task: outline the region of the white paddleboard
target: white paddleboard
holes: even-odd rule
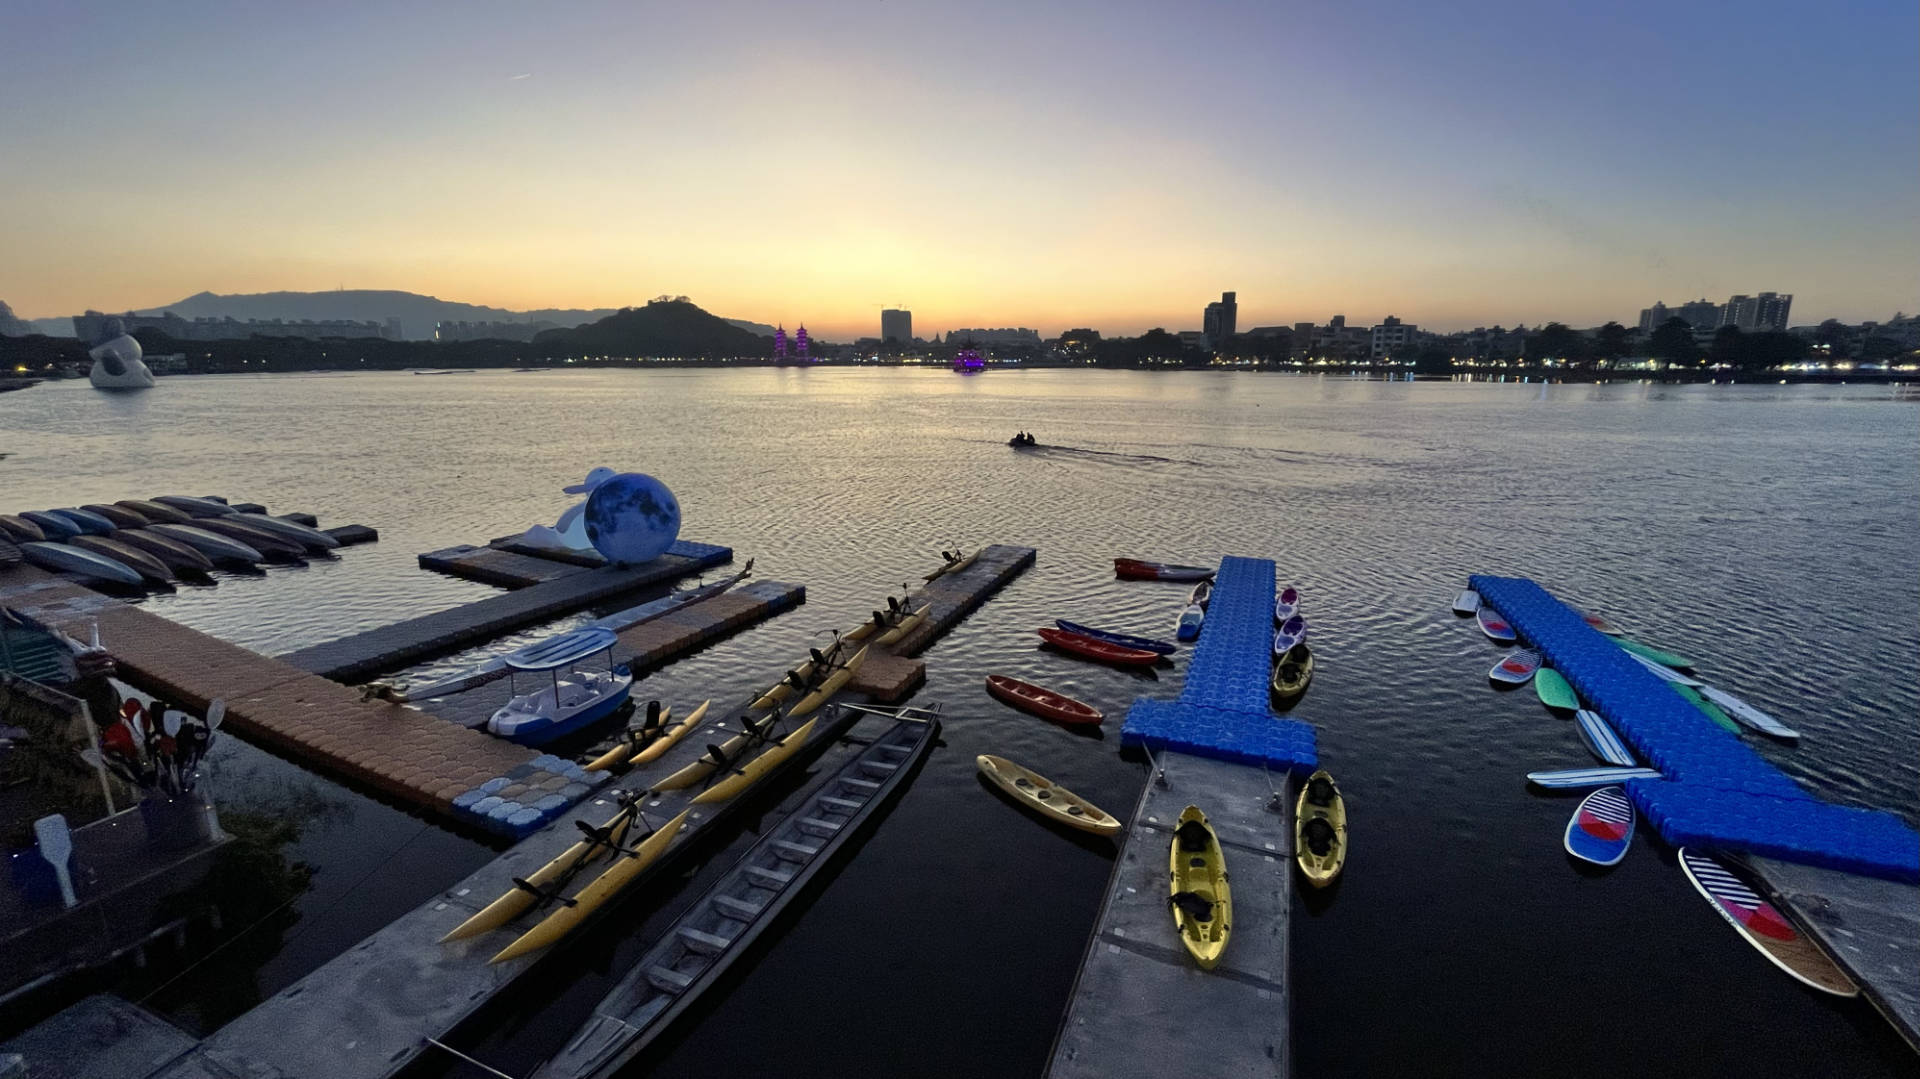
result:
[[[1785,740],[1797,740],[1800,736],[1797,731],[1786,726],[1773,717],[1730,693],[1712,686],[1699,684],[1699,692],[1737,720],[1762,733]]]

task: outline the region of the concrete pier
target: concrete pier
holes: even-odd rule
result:
[[[1285,771],[1270,776],[1257,768],[1170,752],[1153,757],[1166,776],[1166,788],[1149,778],[1131,821],[1046,1074],[1057,1079],[1108,1079],[1121,1076],[1286,1076],[1290,1069],[1289,939],[1292,861],[1290,782]],[[1179,814],[1190,804],[1206,812],[1219,837],[1230,879],[1232,906],[1231,937],[1219,964],[1211,971],[1202,970],[1184,948],[1169,908],[1169,855]]]
[[[1852,976],[1862,993],[1916,1051],[1920,1053],[1920,887],[1768,858],[1752,857],[1746,862],[1771,899],[1793,912],[1801,926]]]

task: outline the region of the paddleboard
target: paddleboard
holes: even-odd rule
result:
[[[1514,685],[1523,684],[1532,679],[1542,663],[1542,657],[1539,652],[1529,649],[1516,649],[1503,657],[1488,673],[1488,678],[1495,682]]]
[[[1629,652],[1629,657],[1660,679],[1676,685],[1695,687],[1702,685],[1700,681],[1639,655]]]
[[[1601,633],[1611,636],[1619,636],[1623,632],[1602,616],[1583,613],[1581,616],[1587,625]]]
[[[1704,697],[1694,688],[1681,684],[1674,684],[1671,688],[1685,698],[1708,718],[1727,731],[1738,733],[1741,728],[1736,722],[1716,705]]]
[[[1474,614],[1480,609],[1482,602],[1480,595],[1474,589],[1466,589],[1459,593],[1453,605],[1453,610],[1456,615],[1465,616],[1470,616]]]
[[[1668,667],[1680,669],[1692,669],[1695,665],[1694,661],[1684,656],[1657,648],[1623,637],[1616,637],[1615,642],[1625,650]]]
[[[1760,732],[1778,738],[1796,741],[1800,736],[1797,731],[1786,726],[1770,715],[1726,691],[1704,684],[1698,687],[1701,694],[1709,701],[1718,706],[1734,718]]]
[[[1479,626],[1487,637],[1496,641],[1513,641],[1517,639],[1517,634],[1511,625],[1489,606],[1482,605],[1475,613]]]
[[[1551,709],[1567,711],[1576,711],[1579,707],[1578,698],[1570,684],[1558,672],[1548,668],[1541,668],[1533,679],[1536,692],[1542,704]]]
[[[1531,783],[1547,789],[1574,789],[1604,786],[1640,778],[1660,778],[1661,774],[1657,769],[1640,767],[1594,767],[1590,768],[1538,771],[1528,773],[1527,778]]]
[[[1611,765],[1626,767],[1637,767],[1638,762],[1632,751],[1599,713],[1580,708],[1575,714],[1575,721],[1584,741],[1596,758]]]
[[[1708,855],[1682,847],[1678,858],[1689,880],[1739,934],[1777,966],[1806,985],[1837,996],[1850,997],[1858,995],[1859,989],[1820,948],[1805,937],[1784,914],[1772,906],[1722,863]]]
[[[1624,858],[1631,844],[1635,821],[1634,810],[1622,787],[1607,786],[1591,793],[1579,804],[1568,824],[1564,841],[1565,850],[1572,856],[1597,865],[1610,866],[1617,864]]]

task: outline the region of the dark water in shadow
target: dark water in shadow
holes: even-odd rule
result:
[[[1032,629],[1060,616],[1137,633],[1169,634],[1186,587],[1112,580],[1115,554],[1193,563],[1233,554],[1271,557],[1303,592],[1318,659],[1313,688],[1292,714],[1312,724],[1350,802],[1355,855],[1337,892],[1295,904],[1294,1061],[1300,1075],[1549,1075],[1707,1071],[1771,1076],[1911,1074],[1915,1062],[1866,1005],[1817,999],[1737,940],[1645,832],[1621,867],[1596,875],[1571,867],[1559,841],[1576,799],[1529,793],[1524,771],[1590,762],[1571,723],[1484,681],[1496,650],[1447,608],[1469,572],[1519,573],[1701,663],[1702,673],[1804,731],[1798,749],[1757,742],[1757,750],[1827,798],[1920,816],[1920,585],[1913,538],[1920,533],[1920,413],[1880,388],[1406,384],[1230,373],[1154,374],[1033,371],[960,379],[940,371],[769,370],[668,372],[181,379],[129,398],[51,384],[0,401],[0,511],[172,492],[225,494],[380,527],[383,540],[327,562],[149,600],[154,611],[272,653],[482,596],[490,590],[417,570],[416,553],[550,522],[568,502],[557,490],[599,463],[657,473],[681,499],[689,538],[732,545],[767,577],[806,583],[808,605],[649,677],[636,695],[736,701],[959,542],[1035,545],[1040,563],[930,651],[927,698],[946,701],[945,743],[874,833],[739,977],[643,1066],[674,1073],[1026,1075],[1042,1067],[1111,867],[1111,851],[1053,832],[980,789],[972,757],[993,751],[1030,765],[1113,812],[1130,811],[1146,769],[1117,755],[1117,721],[1133,697],[1177,694],[1185,659],[1150,683],[1038,648]],[[307,815],[308,828],[289,854],[316,869],[281,942],[199,970],[148,1002],[189,1022],[215,1025],[247,996],[268,994],[486,859],[486,848],[229,739],[219,761],[222,801]],[[465,1045],[519,1075],[572,1030],[636,949],[619,936],[697,894],[703,875],[564,954],[538,1003],[518,1003]],[[1110,715],[1108,738],[1092,741],[1002,707],[979,683],[999,670],[1087,699]],[[1048,445],[1035,452],[1004,445],[1023,428]]]

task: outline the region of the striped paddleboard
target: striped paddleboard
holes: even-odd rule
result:
[[[1636,767],[1638,762],[1631,750],[1599,714],[1590,710],[1582,709],[1575,712],[1576,723],[1585,742],[1596,758],[1611,765],[1626,767]]]
[[[1547,789],[1573,789],[1604,786],[1639,778],[1661,778],[1661,773],[1657,769],[1638,767],[1595,767],[1589,768],[1541,771],[1527,773],[1529,782]]]
[[[1628,655],[1648,671],[1664,681],[1677,685],[1686,686],[1690,688],[1701,686],[1703,682],[1629,651]]]
[[[1834,995],[1852,997],[1860,990],[1828,956],[1803,936],[1782,913],[1765,901],[1723,864],[1708,855],[1681,847],[1678,857],[1688,878],[1738,932],[1768,959],[1806,985]]]
[[[1510,624],[1489,606],[1482,605],[1475,613],[1478,623],[1483,632],[1488,638],[1498,641],[1516,641],[1517,634]]]
[[[1564,839],[1565,850],[1574,857],[1600,866],[1613,866],[1623,859],[1631,843],[1636,815],[1622,787],[1608,786],[1595,791],[1582,800],[1569,822]]]
[[[1539,652],[1529,649],[1516,649],[1505,656],[1488,673],[1489,680],[1505,684],[1520,685],[1534,677],[1542,662],[1542,657]]]

